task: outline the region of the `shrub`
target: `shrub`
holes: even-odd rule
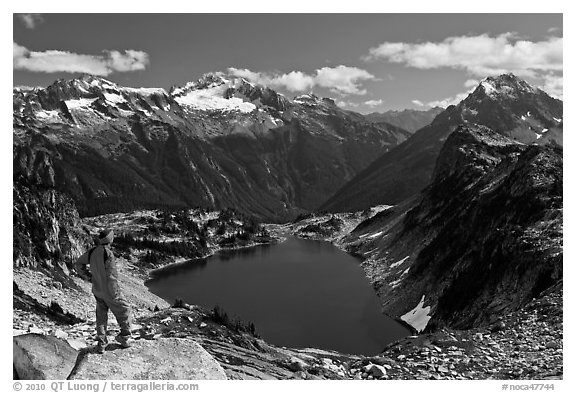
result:
[[[250,334],[256,337],[258,337],[254,323],[252,322],[245,323],[240,318],[232,320],[224,310],[217,304],[212,311],[212,318],[214,322],[227,327],[237,332],[245,332]]]

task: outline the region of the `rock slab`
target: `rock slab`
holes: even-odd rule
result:
[[[52,336],[31,333],[13,337],[13,363],[14,369],[20,379],[35,380],[49,379],[64,380],[70,375],[76,363],[78,352],[68,344],[65,340]]]
[[[88,353],[83,357],[71,379],[77,379],[100,380],[104,379],[127,380],[223,380],[227,379],[224,371],[217,361],[197,343],[191,339],[164,338],[156,340],[136,340],[130,348],[123,349],[113,344],[109,345],[104,354]]]

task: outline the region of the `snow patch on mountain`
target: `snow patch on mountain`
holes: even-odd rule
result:
[[[133,111],[125,110],[118,108],[119,113],[123,116],[126,117],[132,116],[134,113]]]
[[[127,101],[121,95],[117,94],[103,93],[103,94],[105,98],[107,102],[108,101],[115,104],[119,103],[123,103]]]
[[[426,327],[431,317],[429,314],[431,306],[424,307],[425,295],[423,295],[419,303],[416,307],[400,317],[400,319],[404,321],[413,327],[419,332],[422,332]]]
[[[401,265],[403,263],[408,259],[409,259],[410,256],[406,256],[406,257],[390,265],[390,269],[394,268]]]
[[[394,289],[398,286],[399,286],[402,281],[404,278],[408,273],[410,269],[411,268],[408,268],[402,272],[398,279],[395,280],[390,282],[389,285]]]
[[[86,77],[91,80],[87,83],[90,85],[96,87],[117,89],[118,85],[106,79],[100,77],[96,77],[88,76]],[[81,80],[85,83],[84,79]]]
[[[249,102],[245,102],[241,99],[236,97],[232,97],[228,99],[224,98],[224,95],[229,86],[223,84],[199,90],[192,90],[187,92],[183,95],[174,97],[175,101],[182,105],[201,110],[222,110],[231,111],[236,110],[245,113],[249,113],[256,109],[255,105]],[[174,92],[181,90],[179,89]]]
[[[393,207],[393,205],[377,205],[370,208],[370,209],[373,214],[374,215],[386,210],[387,210]]]
[[[318,101],[318,97],[312,94],[304,94],[306,95],[301,95],[294,98],[293,102],[301,104],[311,104],[317,101]]]
[[[36,113],[36,117],[41,119],[44,120],[55,120],[59,119],[59,112],[55,110],[41,110],[37,112]]]
[[[143,112],[145,116],[149,117],[153,117],[154,114],[151,112],[143,108],[141,108],[137,111]]]
[[[119,90],[124,91],[129,93],[133,93],[146,96],[155,95],[165,95],[168,93],[162,88],[139,88],[123,87]]]
[[[491,98],[495,98],[499,96],[507,96],[512,97],[517,96],[520,92],[536,94],[537,90],[525,81],[521,80],[510,74],[506,74],[496,77],[487,77],[480,82],[480,86],[482,86],[486,95]]]
[[[91,99],[83,98],[79,98],[81,99],[70,100],[66,100],[65,103],[68,109],[88,109],[85,107],[89,107],[93,102],[97,100],[97,98],[89,98]]]
[[[36,87],[21,85],[19,86],[15,86],[13,89],[13,91],[18,92],[29,92],[36,91],[42,89],[41,87]]]
[[[358,237],[360,238],[367,237],[368,239],[372,239],[377,237],[381,235],[382,235],[383,231],[378,232],[373,234],[365,234]]]
[[[492,96],[496,94],[497,90],[493,84],[491,83],[486,79],[479,84],[484,88],[484,91],[487,96]]]

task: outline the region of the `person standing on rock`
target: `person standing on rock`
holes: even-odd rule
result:
[[[103,354],[108,343],[107,332],[108,314],[109,310],[113,313],[121,329],[120,333],[116,338],[122,347],[127,348],[131,343],[131,317],[129,305],[124,298],[120,290],[118,279],[118,272],[115,257],[110,247],[115,236],[111,229],[100,231],[97,241],[97,245],[81,256],[75,263],[75,267],[81,276],[92,279],[92,291],[96,299],[96,323],[97,351]],[[89,272],[86,265],[90,265]]]

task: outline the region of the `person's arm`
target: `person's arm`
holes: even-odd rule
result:
[[[94,249],[90,249],[79,257],[74,264],[74,267],[79,276],[83,279],[90,281],[91,279],[91,274],[88,268],[88,264],[90,263],[89,259],[91,252]]]

